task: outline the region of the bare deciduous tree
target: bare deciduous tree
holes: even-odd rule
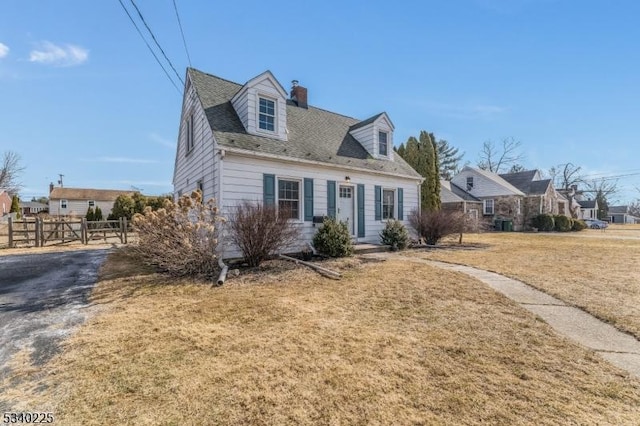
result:
[[[569,190],[572,185],[577,185],[585,183],[584,177],[581,172],[581,166],[576,166],[571,163],[565,163],[554,166],[549,169],[549,173],[556,188]]]
[[[590,181],[586,183],[587,189],[582,192],[593,194],[598,204],[598,219],[606,219],[608,212],[609,204],[611,200],[618,192],[618,179],[614,180],[604,178],[596,180]]]
[[[0,189],[6,190],[8,193],[15,194],[21,189],[21,184],[18,179],[24,168],[20,164],[20,157],[17,153],[10,151],[6,151],[3,156],[2,164],[0,167]]]
[[[485,141],[477,163],[479,168],[496,173],[504,172],[515,166],[524,159],[524,155],[521,150],[521,142],[511,137],[503,139],[501,143],[501,147],[499,147],[492,141]]]

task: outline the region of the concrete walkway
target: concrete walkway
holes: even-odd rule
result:
[[[560,334],[596,352],[609,362],[635,376],[640,378],[640,342],[632,336],[622,332],[580,309],[568,305],[561,300],[551,296],[524,283],[501,275],[472,267],[409,257],[387,253],[368,254],[366,257],[390,258],[413,262],[426,264],[447,270],[460,272],[476,278],[517,303],[524,308],[540,317]]]

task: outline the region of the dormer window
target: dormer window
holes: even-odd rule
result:
[[[275,130],[275,102],[276,101],[261,97],[259,99],[259,128],[263,130],[274,132]]]
[[[388,154],[388,134],[387,132],[379,131],[378,137],[379,149],[378,151],[380,156],[387,156]]]
[[[468,191],[473,189],[474,185],[474,180],[472,176],[470,176],[466,178],[466,183],[467,189]]]

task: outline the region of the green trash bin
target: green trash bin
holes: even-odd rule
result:
[[[512,232],[513,230],[513,221],[511,220],[504,220],[502,223],[502,230],[508,232]]]
[[[501,219],[494,219],[494,230],[499,231],[505,230],[503,228],[503,220]]]

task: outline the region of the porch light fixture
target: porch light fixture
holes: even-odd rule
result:
[[[345,181],[346,183],[350,183],[350,179],[351,180],[349,176],[345,176]]]

